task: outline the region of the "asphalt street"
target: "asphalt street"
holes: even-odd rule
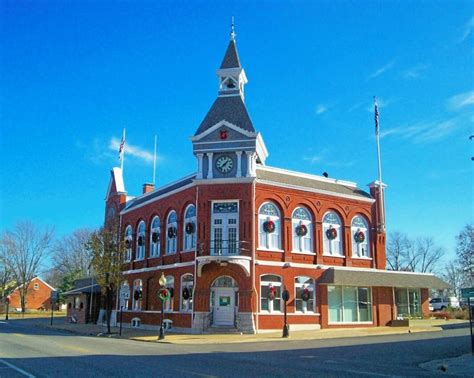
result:
[[[458,356],[470,352],[469,328],[464,324],[446,329],[441,332],[416,333],[397,335],[302,341],[290,340],[283,342],[261,343],[190,345],[143,342],[129,340],[81,336],[44,329],[16,322],[0,322],[0,377],[106,377],[110,376],[119,377],[149,376],[160,377],[225,377],[258,376],[267,377],[286,376],[310,377],[321,376],[337,377],[370,376],[433,376],[433,372],[420,368],[419,364],[432,360]]]

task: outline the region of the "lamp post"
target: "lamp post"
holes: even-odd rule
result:
[[[289,294],[288,289],[287,291],[286,288],[283,290],[282,297],[283,301],[284,299],[284,320],[283,333],[282,337],[284,338],[288,338],[289,336],[289,328],[287,320],[287,302],[289,299]]]
[[[159,336],[158,340],[162,340],[165,339],[164,331],[163,327],[164,317],[164,302],[170,298],[170,293],[168,289],[166,287],[167,282],[166,277],[165,278],[163,271],[162,274],[159,280],[159,283],[161,287],[158,293],[158,297],[160,298],[162,302],[161,311],[161,322],[160,327]]]
[[[8,295],[5,300],[6,304],[6,313],[5,320],[8,321],[9,319],[9,305],[11,298],[11,297],[12,296]]]

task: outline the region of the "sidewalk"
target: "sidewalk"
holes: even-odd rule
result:
[[[385,335],[400,334],[422,332],[436,332],[442,330],[441,326],[454,325],[463,323],[466,321],[452,320],[448,321],[442,320],[428,320],[409,327],[380,327],[360,328],[328,329],[305,331],[290,331],[290,338],[286,339],[282,338],[282,332],[278,331],[267,333],[261,333],[253,335],[229,334],[207,334],[175,333],[171,330],[166,334],[166,338],[163,342],[175,344],[217,344],[234,343],[257,342],[284,342],[288,340],[308,340]],[[59,319],[52,327],[48,324],[36,324],[39,327],[59,330],[76,334],[84,335],[101,336],[127,339],[145,342],[158,342],[158,331],[154,330],[150,330],[126,328],[122,328],[122,336],[119,336],[119,327],[112,327],[112,335],[106,335],[107,327],[102,325],[88,324],[79,324],[61,323]]]

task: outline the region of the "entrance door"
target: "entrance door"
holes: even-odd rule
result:
[[[238,219],[239,215],[238,210],[238,202],[224,202],[222,203],[213,203],[213,205],[211,239],[211,255],[239,255],[238,240]]]
[[[214,315],[213,324],[217,325],[226,326],[234,326],[235,296],[235,292],[234,288],[215,288],[214,305]]]

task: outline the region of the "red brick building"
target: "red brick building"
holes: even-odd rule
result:
[[[26,310],[51,310],[51,301],[50,303],[51,292],[56,290],[54,288],[40,278],[36,276],[30,283],[27,290],[26,299]],[[10,308],[14,309],[21,310],[20,289],[23,285],[15,288],[11,295],[10,304]]]
[[[158,298],[159,278],[165,275],[172,297],[164,302],[165,318],[173,320],[173,326],[201,332],[213,327],[235,328],[242,332],[282,328],[284,308],[282,293],[286,287],[291,297],[287,303],[288,319],[291,329],[386,325],[393,319],[406,316],[421,316],[428,313],[428,287],[444,286],[434,275],[391,272],[385,270],[385,232],[378,181],[370,184],[368,192],[358,187],[355,183],[265,166],[268,152],[261,134],[256,131],[245,106],[244,91],[247,78],[238,56],[233,33],[217,75],[219,79],[218,97],[191,139],[198,167],[196,173],[157,189],[148,183],[144,185],[142,194],[134,198],[127,196],[120,167],[113,169],[106,202],[106,216],[119,216],[127,248],[124,272],[123,292],[131,292],[130,299],[117,301],[117,308],[124,307],[123,320],[125,324],[156,326],[160,323],[161,302]]]

